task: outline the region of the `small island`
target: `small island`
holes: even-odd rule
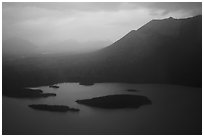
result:
[[[132,89],[127,89],[128,92],[138,92],[140,90]]]
[[[51,88],[59,88],[59,86],[53,85],[48,86]]]
[[[143,105],[147,105],[152,103],[151,102],[147,97],[139,95],[132,95],[124,94],[121,94],[117,95],[110,95],[99,97],[97,97],[89,99],[77,100],[76,102],[80,104],[83,104],[89,106],[101,108],[113,109],[120,108],[138,108]]]
[[[35,89],[23,88],[15,88],[17,89],[9,88],[11,89],[6,89],[6,93],[5,91],[3,95],[10,97],[19,98],[40,98],[45,97],[56,96],[56,94],[54,93],[43,93],[43,91],[39,89]]]
[[[94,83],[89,81],[83,81],[78,83],[80,84],[78,85],[90,86],[94,85]]]
[[[76,108],[70,108],[69,106],[59,105],[54,105],[40,104],[33,104],[28,106],[34,109],[48,111],[61,112],[65,112],[70,111],[77,112],[80,110]]]

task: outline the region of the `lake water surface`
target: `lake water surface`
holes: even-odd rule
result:
[[[84,86],[77,83],[63,83],[58,85],[61,87],[57,89],[50,88],[46,86],[44,87],[38,87],[46,93],[56,93],[57,97],[52,97],[36,99],[22,99],[3,97],[2,100],[3,103],[2,108],[2,116],[3,124],[2,126],[3,134],[201,134],[202,122],[202,88],[197,88],[173,85],[145,84],[108,83],[98,83],[92,86]],[[143,95],[147,97],[152,101],[151,105],[142,106],[137,109],[112,109],[114,110],[107,109],[95,108],[76,103],[75,101],[79,99],[84,99],[113,94],[126,94]],[[79,112],[69,112],[64,113],[41,111],[29,108],[28,105],[33,104],[42,104],[42,103],[54,105],[67,105],[76,108],[80,108]],[[127,89],[137,89],[139,92],[128,92]]]

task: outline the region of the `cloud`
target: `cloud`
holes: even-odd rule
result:
[[[147,9],[152,12],[152,11],[163,10],[165,14],[170,13],[168,12],[182,11],[186,11],[194,13],[201,14],[202,12],[202,3],[200,2],[128,2],[130,3],[122,2],[72,2],[67,2],[63,3],[57,2],[39,2],[41,3],[35,2],[27,2],[29,3],[23,2],[17,2],[19,3],[13,2],[8,2],[10,3],[3,2],[3,12],[8,8],[12,8],[21,14],[24,13],[26,17],[28,17],[27,15],[28,13],[34,16],[47,16],[48,11],[52,13],[52,11],[55,12],[59,11],[62,12],[66,12],[66,14],[73,14],[77,12],[89,12],[112,11],[114,12],[122,10],[132,10],[144,8]],[[36,13],[32,11],[37,11],[39,10],[41,14],[38,14],[39,12]],[[28,10],[31,12],[23,12],[26,11]]]
[[[69,39],[70,39],[84,43],[92,41],[110,41],[114,42],[133,29],[137,29],[152,19],[157,18],[165,18],[170,16],[178,18],[193,16],[201,13],[202,9],[202,3],[176,3],[178,2],[171,3],[167,3],[157,2],[153,3],[145,2],[126,3],[122,2],[106,2],[108,3],[100,2],[87,2],[85,3],[81,2],[75,3],[71,2],[67,3],[35,3],[31,2],[27,3],[23,2],[15,3],[10,2],[10,3],[3,2],[2,11],[3,39],[8,39],[14,37],[19,37],[30,41],[40,46],[46,46],[55,43],[61,43]],[[77,45],[83,46],[83,44],[79,44]],[[84,44],[85,47],[88,44]]]
[[[141,6],[148,8],[152,11],[155,12],[153,11],[163,10],[163,15],[165,15],[171,12],[175,12],[180,11],[187,12],[193,15],[202,14],[202,3],[200,2],[157,2],[153,3],[142,3]]]

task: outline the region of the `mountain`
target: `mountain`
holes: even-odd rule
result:
[[[181,84],[190,85],[201,85],[202,77],[202,16],[200,15],[194,17],[182,19],[175,19],[171,17],[166,19],[160,20],[153,20],[149,22],[137,30],[133,30],[117,41],[110,46],[100,51],[100,54],[104,57],[102,64],[106,64],[109,68],[111,72],[107,75],[120,78],[123,80],[129,82],[148,82]]]
[[[89,53],[98,50],[99,50],[104,47],[110,44],[112,42],[106,41],[93,41],[81,42],[74,40],[65,40],[67,41],[59,42],[55,43],[46,45],[41,47],[41,52],[47,54],[72,54]]]
[[[26,40],[18,38],[11,38],[9,39],[3,40],[2,43],[2,54],[4,59],[7,60],[7,59],[22,58],[32,56],[36,54],[37,54],[38,51],[37,46],[36,46],[30,42]]]
[[[197,16],[183,19],[175,19],[171,17],[166,19],[158,20],[152,20],[137,30],[133,30],[111,45],[98,51],[91,53],[72,56],[63,54],[55,55],[44,55],[31,58],[20,59],[9,64],[3,64],[3,84],[8,86],[12,83],[18,85],[28,86],[39,85],[44,85],[52,83],[65,82],[89,81],[98,82],[122,82],[145,83],[156,83],[175,84],[191,86],[202,86],[202,15]]]

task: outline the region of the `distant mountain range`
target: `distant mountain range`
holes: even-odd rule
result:
[[[20,58],[31,56],[37,55],[38,51],[37,47],[30,42],[29,41],[18,38],[11,38],[13,39],[2,40],[2,51],[3,59],[7,59]]]
[[[20,59],[14,62],[7,62],[3,63],[3,85],[6,86],[13,84],[25,86],[44,85],[52,83],[65,82],[87,81],[100,82],[122,82],[145,83],[155,83],[180,84],[190,86],[202,86],[202,16],[200,15],[194,17],[182,19],[175,19],[171,17],[163,20],[152,20],[137,30],[133,30],[111,45],[98,51],[91,53],[72,56],[63,54],[59,55],[46,55],[33,58]]]

